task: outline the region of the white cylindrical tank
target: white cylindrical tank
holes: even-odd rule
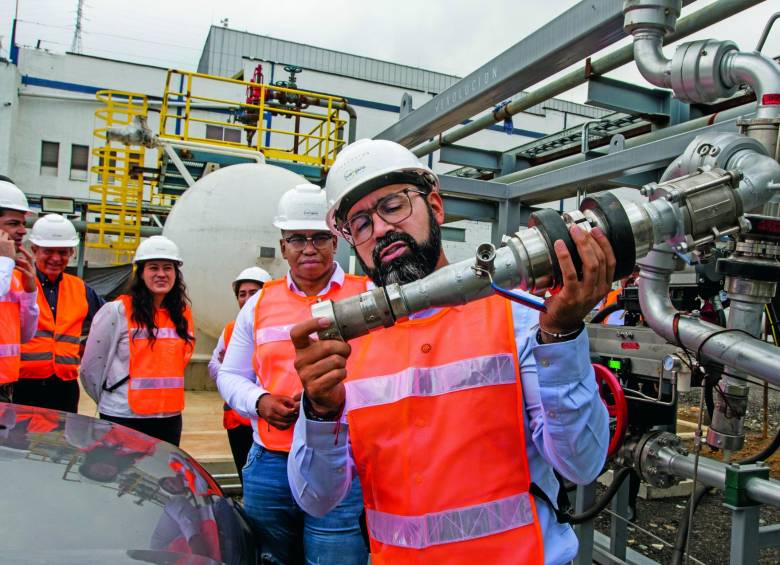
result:
[[[280,231],[272,225],[278,201],[283,193],[298,184],[307,182],[305,178],[286,169],[266,164],[240,164],[222,168],[200,179],[182,195],[172,209],[165,223],[163,234],[178,244],[184,264],[182,269],[192,303],[194,320],[197,329],[213,337],[218,337],[225,324],[236,316],[237,310],[236,298],[232,293],[231,282],[244,269],[251,266],[260,266],[276,278],[286,274],[287,264],[282,258],[279,247]]]

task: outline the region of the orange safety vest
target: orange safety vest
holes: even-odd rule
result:
[[[0,384],[6,384],[15,382],[19,379],[21,339],[21,326],[20,305],[16,294],[24,292],[20,272],[13,270],[9,291],[4,295],[0,296],[0,338]]]
[[[487,561],[504,564],[543,564],[543,541],[534,501],[529,492],[531,479],[526,454],[523,395],[510,302],[494,296],[459,307],[445,308],[424,319],[407,320],[388,329],[375,331],[353,342],[347,368],[346,409],[353,455],[363,489],[372,560],[376,565],[418,563],[472,564]]]
[[[618,299],[622,293],[623,289],[620,287],[610,291],[603,301],[603,306],[599,309],[602,310],[613,304],[616,304]],[[610,321],[611,315],[605,317],[600,323],[604,325],[609,325]]]
[[[342,287],[333,286],[324,296],[300,296],[289,289],[286,278],[268,282],[263,287],[262,294],[255,307],[254,318],[255,344],[253,366],[260,385],[272,394],[292,397],[303,391],[300,379],[294,367],[295,351],[289,336],[291,327],[311,317],[310,309],[312,304],[323,300],[338,300],[366,291],[366,278],[346,274]],[[258,419],[257,431],[265,447],[270,450],[289,452],[293,436],[293,426],[285,430],[280,430]]]
[[[80,278],[64,273],[59,283],[56,319],[46,299],[40,280],[36,277],[38,291],[37,298],[39,313],[37,328],[34,338],[21,346],[21,362],[20,379],[44,379],[55,375],[64,381],[77,380],[80,363],[80,340],[83,322],[89,312],[85,284]]]
[[[130,360],[129,369],[128,404],[133,413],[144,415],[181,412],[184,407],[184,370],[193,354],[194,343],[188,343],[179,337],[166,308],[160,308],[155,311],[156,340],[152,343],[148,340],[146,328],[138,327],[132,319],[132,300],[130,296],[124,295],[118,298],[123,302],[128,326]],[[188,324],[188,332],[193,335],[193,324],[190,307],[186,307],[184,314]]]
[[[223,405],[223,427],[227,430],[234,429],[240,426],[251,426],[251,422],[249,418],[244,417],[234,410],[225,402]],[[225,349],[227,349],[229,343],[235,326],[235,320],[228,323],[223,330],[223,338]]]

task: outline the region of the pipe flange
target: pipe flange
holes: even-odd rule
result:
[[[701,170],[709,170],[715,168],[727,170],[729,162],[738,151],[753,151],[763,155],[768,155],[767,150],[759,141],[736,133],[726,132],[709,132],[697,137],[688,145],[683,153],[675,163],[679,169],[675,172],[675,176],[694,174]]]
[[[780,280],[780,263],[774,262],[752,262],[743,260],[727,258],[722,258],[717,260],[716,267],[716,272],[723,275],[751,279],[761,281],[776,281]]]
[[[659,452],[663,449],[667,448],[679,453],[684,453],[681,440],[677,435],[666,432],[650,432],[639,445],[640,450],[637,461],[641,478],[651,485],[660,488],[668,488],[679,482],[679,478],[661,469],[660,464]]]
[[[758,118],[746,117],[742,116],[742,117],[737,118],[736,125],[739,127],[747,127],[760,125],[761,126],[775,126],[780,125],[780,117],[774,118]]]
[[[706,103],[732,96],[736,91],[737,85],[728,86],[721,77],[721,62],[727,53],[738,49],[734,42],[707,39],[682,44],[676,50],[673,56],[671,66],[671,83],[676,97],[683,102],[690,103]]]
[[[665,34],[671,33],[674,29],[681,12],[681,0],[625,0],[623,9],[624,19],[624,30],[627,34],[631,34],[635,31],[645,28],[659,29]]]
[[[612,246],[616,261],[614,279],[618,280],[628,276],[632,273],[636,262],[636,246],[634,242],[634,235],[631,222],[624,208],[618,199],[610,191],[597,196],[591,196],[584,198],[579,209],[583,211],[589,210],[596,211],[604,218],[607,226],[607,236]]]

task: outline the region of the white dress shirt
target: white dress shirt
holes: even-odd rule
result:
[[[269,392],[261,386],[253,368],[253,361],[255,346],[254,316],[255,306],[262,295],[262,288],[245,303],[238,315],[230,343],[221,366],[218,370],[217,385],[222,396],[230,407],[243,416],[250,418],[253,429],[254,442],[262,446],[263,444],[257,432],[257,421],[256,404],[261,395]],[[321,296],[327,294],[334,286],[343,287],[345,276],[343,269],[336,263],[336,267],[328,283],[317,295]],[[286,279],[288,287],[291,291],[301,296],[306,296],[298,287],[288,272]]]
[[[37,288],[31,292],[22,291],[16,292],[11,291],[11,283],[15,266],[15,261],[7,257],[0,257],[0,296],[5,297],[7,294],[11,300],[19,303],[20,309],[20,339],[21,343],[25,343],[31,340],[34,336],[37,329],[39,310],[37,303]]]

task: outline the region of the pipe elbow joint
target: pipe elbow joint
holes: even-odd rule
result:
[[[664,88],[671,88],[671,60],[666,58],[662,49],[662,37],[659,31],[655,30],[645,30],[647,31],[637,32],[634,36],[634,54],[636,63],[640,72],[645,79],[652,84]]]
[[[756,95],[758,108],[756,118],[775,118],[780,117],[780,104],[767,104],[764,98],[768,94],[780,95],[780,67],[771,59],[759,53],[742,52],[734,50],[724,56],[722,75],[724,81],[734,88],[742,84],[746,84],[752,88]]]

